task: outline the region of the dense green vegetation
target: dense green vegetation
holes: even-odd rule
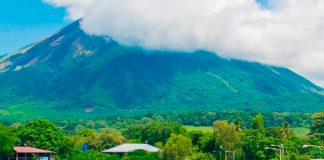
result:
[[[6,158],[7,155],[9,155],[13,153],[13,148],[17,139],[14,133],[13,134],[13,129],[10,127],[5,126],[1,124],[0,125],[0,159]]]
[[[250,120],[259,112],[224,111],[222,112],[187,112],[177,113],[155,114],[148,114],[137,116],[129,116],[125,115],[123,116],[106,116],[94,118],[72,119],[67,120],[63,119],[61,120],[53,119],[49,118],[49,119],[65,129],[74,132],[76,126],[83,126],[87,128],[91,128],[96,129],[105,128],[109,126],[113,128],[120,129],[126,128],[132,125],[134,125],[152,122],[162,122],[160,123],[177,122],[182,125],[201,126],[212,126],[213,122],[217,120],[238,121],[243,128],[250,128]],[[287,122],[290,126],[295,127],[309,128],[311,124],[311,114],[307,113],[281,113],[263,112],[262,114],[265,121],[265,127],[276,126],[280,126],[283,122]],[[17,118],[11,118],[7,119],[0,120],[0,123],[11,125],[17,123],[29,121],[34,119],[27,119],[22,121]]]
[[[27,144],[32,146],[50,150],[57,152],[57,159],[77,160],[81,159],[94,160],[156,160],[160,159],[169,160],[223,160],[226,154],[228,160],[233,158],[233,151],[235,154],[235,159],[240,160],[247,159],[251,160],[278,159],[278,152],[264,148],[282,144],[285,148],[284,160],[308,160],[311,158],[324,157],[324,150],[309,147],[303,148],[304,144],[323,146],[323,142],[324,111],[312,115],[312,119],[310,125],[310,134],[303,137],[298,137],[288,123],[283,121],[282,125],[266,127],[267,121],[262,114],[257,114],[248,121],[251,125],[245,126],[241,125],[241,121],[235,118],[233,121],[221,120],[217,120],[209,127],[213,127],[213,132],[204,132],[204,127],[202,131],[196,129],[190,130],[186,130],[181,124],[173,122],[155,122],[143,117],[140,124],[135,122],[126,126],[122,123],[119,123],[120,127],[114,128],[116,125],[109,126],[104,120],[93,121],[86,121],[87,125],[79,124],[68,127],[71,124],[61,123],[56,125],[50,121],[42,120],[31,121],[26,123],[16,123],[9,126],[0,125],[0,149],[2,157],[9,156],[13,153],[9,150],[15,145]],[[161,153],[148,153],[142,150],[138,150],[127,154],[123,157],[116,155],[109,155],[101,153],[100,151],[125,143],[144,143],[146,142],[163,150]],[[83,144],[89,145],[89,151],[85,152],[81,150]],[[101,127],[97,126],[101,123]]]
[[[75,22],[49,38],[8,55],[0,57],[0,142],[0,159],[12,154],[12,146],[17,145],[28,145],[57,152],[57,160],[106,160],[141,160],[154,160],[158,159],[173,160],[215,160],[223,160],[225,155],[231,160],[234,150],[236,159],[262,160],[278,158],[278,153],[264,148],[274,144],[283,144],[285,148],[285,160],[305,160],[311,157],[324,157],[322,150],[311,148],[302,148],[303,144],[323,145],[324,138],[323,134],[324,112],[314,113],[323,110],[324,102],[324,90],[302,77],[287,69],[246,61],[224,59],[213,53],[199,51],[192,53],[157,51],[150,51],[139,48],[133,48],[122,46],[110,38],[86,35],[79,27],[79,23]],[[164,152],[151,154],[141,150],[135,151],[122,157],[115,155],[105,155],[99,151],[125,143],[148,143],[164,150]],[[82,144],[87,144],[90,150],[86,152],[81,151]]]
[[[323,89],[317,86],[300,76],[285,68],[275,67],[252,62],[224,59],[213,53],[198,51],[193,53],[158,51],[150,51],[139,48],[125,47],[106,37],[89,36],[80,29],[77,21],[58,33],[36,44],[0,58],[1,67],[0,72],[0,119],[11,119],[18,121],[38,119],[46,119],[55,120],[89,118],[119,115],[126,115],[131,116],[149,113],[184,112],[195,112],[208,111],[215,112],[237,110],[243,111],[282,112],[316,112],[323,109],[324,102]]]

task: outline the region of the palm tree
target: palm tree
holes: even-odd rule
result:
[[[287,122],[283,122],[281,125],[280,133],[280,137],[283,139],[287,139],[291,138],[291,137],[293,133],[293,131]]]

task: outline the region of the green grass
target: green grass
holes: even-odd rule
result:
[[[307,135],[310,131],[308,128],[298,127],[297,128],[293,128],[293,130],[296,135],[297,136],[302,138],[307,136]]]
[[[210,126],[198,126],[184,125],[183,127],[188,131],[200,131],[206,133],[211,133],[213,132],[213,128]],[[298,127],[294,128],[293,129],[293,130],[296,135],[297,136],[302,138],[307,136],[307,134],[311,131],[308,128]]]
[[[188,131],[200,131],[206,133],[211,133],[213,132],[213,128],[210,126],[196,126],[184,125],[183,127]]]

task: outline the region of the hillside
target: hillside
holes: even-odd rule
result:
[[[0,119],[9,118],[52,118],[93,117],[119,114],[124,115],[152,112],[216,111],[227,110],[293,112],[311,112],[324,110],[324,90],[306,79],[285,68],[264,65],[259,63],[224,59],[213,53],[201,51],[190,53],[159,51],[149,51],[144,49],[124,46],[108,37],[100,37],[87,35],[79,27],[79,22],[75,22],[54,35],[48,38],[25,47],[13,53],[0,57]]]

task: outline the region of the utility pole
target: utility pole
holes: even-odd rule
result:
[[[221,153],[223,148],[221,144],[220,147],[220,160],[222,160],[222,156]],[[225,156],[226,158],[226,155]]]
[[[273,147],[277,147],[282,151],[280,151],[283,157],[284,155],[284,145],[282,144],[278,145],[270,145]]]
[[[284,155],[284,146],[285,145],[281,144],[282,154],[283,157]]]

